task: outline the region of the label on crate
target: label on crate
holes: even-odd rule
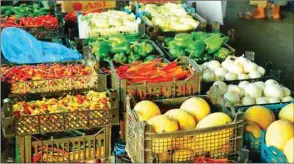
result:
[[[170,2],[171,3],[181,3],[181,0],[140,0],[137,2],[145,4],[162,4]]]
[[[62,12],[66,12],[81,11],[91,11],[99,9],[115,8],[116,6],[116,1],[60,1],[60,2],[62,5]]]

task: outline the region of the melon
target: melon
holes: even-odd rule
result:
[[[267,146],[273,146],[282,151],[283,151],[286,144],[289,139],[293,138],[294,134],[294,124],[287,120],[278,120],[274,122],[268,127],[265,138],[265,141]]]
[[[188,130],[195,129],[196,125],[196,122],[193,116],[189,113],[183,110],[177,109],[172,109],[165,113],[164,115],[168,116],[170,119],[175,120],[178,124],[180,130]]]
[[[279,113],[279,119],[284,119],[289,121],[293,123],[294,123],[294,103],[291,103],[282,108],[280,112]]]
[[[155,116],[146,122],[151,126],[152,126],[153,130],[157,133],[164,133],[177,131],[179,129],[178,126],[177,122],[168,118],[166,115],[159,115]]]
[[[153,117],[161,114],[160,110],[156,104],[150,101],[144,100],[140,102],[135,105],[134,109],[138,115],[139,116],[139,120],[142,121],[146,121]]]
[[[245,121],[250,122],[255,122],[260,128],[265,130],[275,119],[273,113],[268,109],[264,107],[260,106],[255,106],[251,107],[245,111],[244,116]]]
[[[208,103],[203,99],[199,97],[193,97],[185,101],[184,102],[179,109],[184,110],[193,115],[193,116],[197,123],[198,122],[203,118],[209,114],[210,114],[210,107]]]
[[[284,153],[287,159],[288,163],[294,163],[294,138],[293,138],[289,140],[288,140],[286,144],[285,145],[284,149]]]
[[[260,128],[256,123],[252,122],[246,122],[245,125],[245,131],[250,133],[252,134],[254,138],[260,138],[261,136],[261,130]]]

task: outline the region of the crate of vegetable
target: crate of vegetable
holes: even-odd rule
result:
[[[6,65],[1,67],[1,71],[2,75],[1,80],[1,89],[6,90],[10,96],[27,94],[40,93],[45,93],[65,91],[87,89],[95,89],[104,88],[105,84],[103,75],[98,74],[98,68],[99,64],[95,62],[90,65],[82,64],[86,62],[84,60],[77,62],[54,63],[44,64],[18,65]]]
[[[16,27],[21,28],[27,31],[31,34],[40,39],[50,39],[60,37],[62,34],[62,27],[63,21],[61,17],[58,15],[62,15],[60,13],[60,7],[58,6],[51,6],[50,8],[46,8],[42,7],[38,4],[29,5],[23,4],[19,6],[2,6],[1,8],[3,12],[4,10],[4,15],[5,16],[1,15],[1,29],[2,29],[6,27]]]
[[[82,39],[94,37],[105,36],[116,34],[134,34],[139,32],[139,26],[141,22],[141,20],[135,18],[135,15],[126,13],[127,12],[112,10],[111,10],[99,13],[90,13],[84,16],[80,14],[78,17],[78,21],[79,37]]]
[[[111,147],[111,140],[110,142],[111,134],[111,127],[106,127],[99,130],[93,130],[73,131],[61,133],[55,133],[48,135],[19,136],[16,137],[16,148],[17,162],[22,163],[70,163],[75,162],[75,163],[91,161],[95,160],[97,162],[106,162],[110,155]]]
[[[127,119],[126,132],[127,136],[126,143],[126,151],[134,163],[182,163],[193,162],[197,159],[202,158],[224,159],[224,162],[239,153],[243,145],[243,125],[244,121],[243,114],[231,112],[220,105],[213,104],[208,96],[199,96],[197,97],[186,97],[149,101],[147,100],[138,102],[135,97],[128,97],[127,102]]]
[[[195,13],[195,9],[190,7],[185,4],[166,3],[161,5],[151,4],[138,4],[136,7],[136,16],[142,19],[142,20],[146,25],[146,31],[147,35],[153,39],[158,35],[173,35],[176,33],[189,32],[194,31],[199,28],[201,30],[206,30],[206,21],[202,17]]]
[[[118,67],[111,63],[112,84],[112,88],[118,90],[120,98],[120,102],[121,107],[125,109],[125,103],[127,94],[135,95],[143,99],[154,97],[175,97],[193,95],[200,93],[200,81],[198,67],[189,58],[183,57],[172,62],[164,61],[160,58],[142,63],[131,64],[127,65],[119,66]]]
[[[225,60],[227,56],[231,55],[234,56],[236,51],[226,43],[229,38],[223,35],[224,34],[216,33],[193,32],[192,32],[191,34],[186,33],[176,34],[175,37],[170,37],[158,36],[157,39],[158,44],[160,45],[165,53],[171,59],[175,59],[181,56],[187,56],[199,64],[215,59],[214,60],[222,61]]]
[[[67,130],[88,129],[106,126],[113,124],[118,124],[118,96],[117,92],[100,92],[89,90],[84,93],[82,92],[74,92],[66,94],[62,93],[44,97],[37,95],[21,97],[10,99],[4,99],[4,105],[2,115],[2,126],[5,137],[10,137],[16,135],[27,135],[44,133],[55,132],[59,132]]]
[[[89,45],[91,48],[94,55],[100,62],[100,68],[109,68],[109,63],[112,59],[116,64],[128,64],[133,63],[139,61],[149,61],[159,57],[164,57],[164,54],[160,48],[152,41],[143,37],[144,38],[135,36],[129,37],[122,35],[112,35],[108,37],[98,38],[84,39],[84,45]]]

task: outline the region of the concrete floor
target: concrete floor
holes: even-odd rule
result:
[[[266,21],[243,20],[239,19],[237,16],[238,13],[254,9],[254,7],[249,5],[249,1],[228,1],[227,8],[227,12],[226,17],[224,21],[224,27],[222,27],[223,33],[229,29],[235,29],[235,41],[232,46],[236,49],[236,54],[239,55],[243,54],[246,50],[250,50],[255,52],[256,60],[257,63],[264,66],[269,61],[273,63],[275,68],[279,68],[282,72],[281,79],[281,83],[294,90],[294,33],[294,14],[292,13],[286,8],[282,10],[284,17],[281,21],[272,21],[264,20]]]

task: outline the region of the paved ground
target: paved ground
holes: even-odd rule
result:
[[[257,63],[263,65],[267,62],[271,61],[275,66],[283,71],[281,79],[282,79],[282,83],[294,90],[294,35],[294,14],[290,12],[286,9],[284,9],[283,13],[285,17],[282,21],[261,21],[241,20],[236,17],[237,13],[251,9],[253,8],[250,6],[248,1],[229,1],[227,7],[227,14],[225,20],[225,27],[221,30],[226,31],[231,28],[235,29],[235,41],[234,45],[233,45],[237,52],[237,54],[242,54],[246,50],[251,50],[256,52],[256,59]]]

